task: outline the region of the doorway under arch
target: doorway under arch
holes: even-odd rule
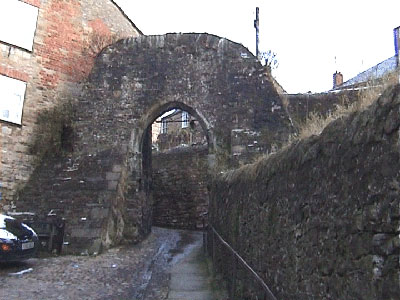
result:
[[[143,117],[148,119],[144,123],[145,129],[140,140],[142,159],[142,181],[147,198],[152,204],[152,225],[185,229],[198,229],[203,227],[208,210],[208,182],[210,171],[213,165],[213,132],[209,122],[201,112],[182,102],[172,101],[161,105],[151,110]],[[172,111],[177,112],[186,112],[192,116],[191,120],[198,124],[206,140],[206,144],[178,146],[160,151],[155,151],[152,146],[151,137],[152,125],[158,117]],[[173,137],[172,133],[167,138]]]

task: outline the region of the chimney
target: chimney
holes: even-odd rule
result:
[[[400,61],[399,55],[400,39],[400,26],[396,28],[395,27],[393,31],[394,33],[394,41],[395,51],[395,55],[397,59],[397,67],[399,67]]]
[[[343,83],[343,75],[339,72],[336,71],[333,75],[333,89],[334,89],[342,85]]]

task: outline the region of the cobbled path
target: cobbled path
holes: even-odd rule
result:
[[[98,256],[62,256],[39,259],[31,259],[21,264],[0,264],[0,300],[27,299],[37,300],[54,299],[115,299],[122,300],[133,299],[138,300],[147,299],[151,300],[166,299],[168,295],[170,275],[172,267],[185,257],[187,251],[195,241],[197,233],[185,231],[162,229],[153,227],[153,232],[147,239],[138,245],[113,248]]]

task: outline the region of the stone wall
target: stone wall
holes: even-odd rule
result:
[[[96,252],[103,247],[123,242],[138,242],[150,232],[152,219],[151,160],[151,125],[157,117],[172,109],[179,109],[189,112],[197,121],[207,138],[210,166],[218,171],[232,166],[231,130],[244,127],[252,136],[252,142],[259,141],[258,153],[271,147],[272,143],[283,143],[292,129],[286,112],[282,107],[281,100],[270,81],[263,75],[263,67],[255,57],[243,46],[222,38],[206,34],[168,34],[163,36],[145,36],[123,39],[104,49],[98,56],[82,94],[74,104],[72,111],[70,151],[61,153],[58,160],[51,161],[40,170],[53,175],[46,184],[39,188],[32,178],[32,184],[20,192],[16,205],[18,210],[36,209],[35,213],[44,213],[59,207],[59,194],[67,195],[71,193],[70,197],[65,196],[60,214],[66,219],[65,231],[70,247],[75,252]],[[98,207],[105,209],[104,218],[91,218],[91,209],[98,211]],[[63,178],[69,178],[66,184],[59,182]],[[42,190],[34,195],[33,190]],[[239,159],[243,152],[235,156]],[[82,223],[86,231],[82,232]],[[92,188],[98,185],[102,188]],[[41,203],[40,207],[34,203]]]
[[[210,199],[210,221],[220,233],[256,271],[264,280],[278,299],[397,299],[400,294],[399,242],[400,152],[400,86],[388,90],[367,110],[333,122],[320,135],[298,142],[255,164],[218,176],[212,184]],[[244,299],[246,295],[259,293],[248,272],[237,271],[239,277],[231,290],[236,290],[236,299]],[[223,247],[216,244],[215,260],[218,267],[229,280],[232,286],[233,261]]]
[[[169,133],[165,133],[159,134],[157,138],[156,147],[157,151],[167,151],[173,148],[183,146],[199,146],[207,144],[207,140],[200,126],[196,126],[198,127],[193,129],[191,127],[183,128],[177,132]]]
[[[115,194],[116,185],[118,180],[124,176],[121,174],[122,162],[115,152],[105,151],[96,155],[72,159],[71,157],[48,157],[41,165],[37,167],[24,187],[19,193],[16,205],[19,211],[35,212],[39,220],[45,220],[49,213],[61,217],[66,223],[62,253],[87,254],[99,253],[112,237],[101,235],[110,226],[109,232],[116,232],[112,228],[118,225],[108,222],[109,217],[115,210],[115,203],[110,200]],[[101,164],[96,163],[101,160]]]
[[[207,188],[209,171],[207,159],[208,151],[207,147],[190,147],[180,148],[164,153],[154,153],[152,161],[152,171],[153,202],[153,225],[165,227],[170,227],[184,229],[199,229],[203,227],[203,218],[205,218],[208,210],[208,192]]]
[[[0,41],[0,74],[23,81],[27,83],[21,126],[6,122],[0,120],[0,190],[1,194],[0,207],[13,201],[17,192],[25,183],[48,147],[52,151],[53,135],[60,135],[61,128],[53,128],[49,122],[65,116],[57,116],[52,109],[67,101],[74,101],[81,91],[82,84],[87,77],[94,63],[95,57],[102,48],[119,38],[131,36],[137,36],[141,33],[134,25],[112,1],[108,0],[30,0],[25,2],[38,8],[39,12],[32,51],[28,51]],[[10,209],[11,205],[6,205],[5,210]]]
[[[298,126],[305,122],[305,120],[314,114],[324,116],[334,111],[338,105],[344,106],[357,101],[362,92],[362,91],[356,89],[354,90],[330,91],[330,92],[314,94],[281,94],[286,100],[288,111],[295,126]]]

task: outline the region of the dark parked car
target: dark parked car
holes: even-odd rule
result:
[[[0,215],[0,262],[6,262],[19,261],[33,257],[36,253],[38,249],[39,245],[39,241],[37,235],[30,227],[23,223],[11,217],[1,214]]]

